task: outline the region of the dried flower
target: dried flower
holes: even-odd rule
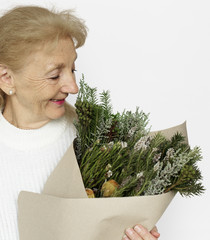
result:
[[[173,148],[169,148],[166,153],[166,155],[164,159],[166,161],[167,161],[174,156],[175,152],[175,151]]]
[[[139,178],[143,177],[144,173],[142,171],[138,173],[137,173],[136,177]]]
[[[88,198],[95,198],[95,195],[92,189],[88,188],[85,189],[87,194]]]
[[[152,150],[152,152],[157,152],[158,150],[157,146],[156,148],[155,146]]]
[[[104,182],[104,185],[103,183],[101,190],[103,198],[104,197],[110,197],[115,191],[119,186],[119,184],[114,180],[111,180]]]
[[[138,193],[139,192],[141,188],[143,183],[144,183],[144,179],[143,178],[139,178],[137,184],[135,188],[135,192]]]
[[[113,147],[114,143],[113,141],[112,141],[108,143],[108,148],[111,149]]]
[[[107,164],[106,168],[107,172],[110,168],[111,170],[112,165],[111,167],[111,164]]]
[[[101,148],[101,151],[106,151],[107,149],[107,148],[104,144]]]
[[[127,142],[120,142],[122,148],[126,148],[127,146]]]
[[[128,137],[132,137],[137,129],[137,126],[135,126],[131,128],[128,132]]]
[[[147,149],[150,143],[150,136],[144,136],[142,137],[138,140],[134,146],[134,150],[137,151],[141,150],[139,149],[145,150]]]
[[[179,149],[175,152],[173,148],[169,149],[168,154],[166,157],[167,158],[173,154],[173,162],[168,161],[165,167],[163,167],[163,162],[159,163],[158,161],[156,168],[157,173],[155,178],[151,181],[149,186],[145,193],[145,195],[149,195],[162,194],[167,186],[170,186],[172,177],[178,177],[179,173],[185,164],[189,162],[191,159],[191,154],[195,151],[196,153],[196,149],[189,153],[185,152],[180,153],[181,149]]]
[[[120,185],[120,187],[123,187],[129,183],[129,182],[132,178],[133,177],[129,176],[125,178]]]
[[[153,168],[155,172],[160,168],[160,162],[158,161],[154,166]]]
[[[109,179],[112,175],[112,171],[110,169],[106,174]]]
[[[159,154],[155,154],[154,157],[153,162],[158,162],[158,161],[161,157],[161,153],[157,153]]]

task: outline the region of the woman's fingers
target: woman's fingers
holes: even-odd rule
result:
[[[146,228],[139,224],[137,224],[134,228],[134,229],[139,236],[144,240],[157,240],[157,238],[150,233]]]
[[[133,228],[129,228],[125,230],[125,234],[123,238],[121,239],[126,240],[157,240],[160,235],[158,232],[156,227],[155,227],[149,232],[146,228],[139,224],[138,224]]]
[[[125,234],[126,234],[123,238],[123,240],[143,240],[143,238],[141,238],[141,237],[136,231],[135,232],[133,228],[129,228],[125,230]]]
[[[156,226],[149,232],[155,237],[158,238],[160,237],[160,235]]]
[[[130,240],[125,234],[122,239],[123,240]]]

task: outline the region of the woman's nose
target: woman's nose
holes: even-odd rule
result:
[[[77,94],[79,90],[78,86],[76,82],[76,78],[73,72],[71,75],[67,76],[66,77],[62,84],[62,86],[61,91],[67,93],[73,94]]]

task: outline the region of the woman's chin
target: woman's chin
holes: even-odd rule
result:
[[[54,109],[50,109],[50,113],[49,111],[48,114],[47,114],[50,119],[57,119],[61,117],[65,114],[65,107],[64,106]]]

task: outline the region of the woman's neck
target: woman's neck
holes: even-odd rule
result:
[[[27,116],[27,115],[22,113],[21,111],[17,111],[13,106],[9,100],[8,100],[3,110],[2,114],[7,121],[11,124],[18,128],[23,129],[36,129],[40,128],[49,122],[51,120],[35,121],[37,120],[31,121],[30,118],[31,120],[31,116]]]

